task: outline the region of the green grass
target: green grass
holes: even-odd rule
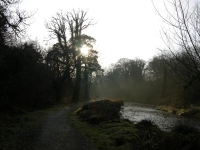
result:
[[[51,108],[36,111],[32,112],[26,112],[22,114],[18,115],[9,115],[2,113],[0,113],[0,141],[1,141],[0,145],[0,149],[3,150],[31,150],[35,143],[36,142],[36,138],[39,136],[41,128],[42,125],[45,117],[49,114],[60,108],[65,107],[62,105],[58,105],[60,106],[55,106]]]
[[[103,122],[97,125],[93,125],[86,123],[88,122],[83,122],[79,120],[78,116],[74,115],[72,115],[72,118],[74,122],[75,127],[84,135],[90,138],[95,145],[98,149],[101,149],[108,150],[106,149],[113,150],[128,149],[130,146],[130,142],[134,139],[136,135],[137,129],[133,128],[133,124],[130,123],[126,121],[122,121],[109,123]]]

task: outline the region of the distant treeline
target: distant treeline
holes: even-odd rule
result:
[[[163,104],[185,105],[192,105],[200,103],[200,95],[199,91],[200,87],[199,75],[191,71],[193,64],[189,59],[186,53],[180,52],[176,58],[169,54],[164,55],[156,56],[148,62],[140,59],[121,59],[116,63],[110,66],[103,74],[98,76],[92,86],[91,94],[93,99],[102,98],[121,99],[129,101],[146,103]],[[190,69],[189,69],[179,62],[185,62]]]

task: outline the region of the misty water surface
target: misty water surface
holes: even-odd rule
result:
[[[173,115],[167,112],[156,110],[156,108],[155,106],[139,104],[135,103],[125,103],[121,111],[122,115],[122,117],[130,120],[135,123],[145,119],[153,121],[154,123],[158,125],[161,129],[169,131],[175,124],[180,123],[188,124],[192,126],[194,126],[200,129],[200,120],[196,118],[190,118],[179,116]]]

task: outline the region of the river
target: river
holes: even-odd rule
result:
[[[135,103],[125,103],[123,107],[122,108],[121,113],[123,118],[128,119],[133,122],[136,123],[144,119],[153,121],[155,124],[159,126],[162,130],[169,131],[172,129],[175,124],[180,124],[178,123],[186,124],[188,125],[198,127],[196,128],[200,129],[200,119],[195,118],[191,118],[180,116],[174,115],[164,111],[156,110],[156,107],[152,105],[147,105]]]

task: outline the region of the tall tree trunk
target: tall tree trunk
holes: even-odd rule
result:
[[[73,98],[72,102],[78,102],[80,100],[80,96],[81,84],[81,56],[79,55],[77,59],[76,70],[76,78],[74,92],[73,94]]]
[[[165,98],[166,96],[166,81],[167,77],[166,79],[167,73],[166,67],[164,67],[163,75],[163,79],[162,86],[161,98]]]
[[[89,93],[88,80],[88,73],[87,62],[85,65],[85,90],[84,97],[85,95],[85,100],[86,102],[89,98]]]

